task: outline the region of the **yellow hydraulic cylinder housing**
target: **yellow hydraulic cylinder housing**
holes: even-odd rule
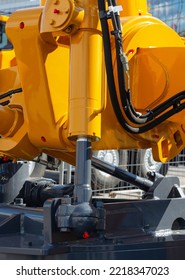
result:
[[[98,0],[65,0],[59,1],[47,0],[42,2],[40,7],[16,11],[9,18],[6,30],[8,37],[13,44],[16,58],[16,65],[0,70],[0,96],[9,95],[8,102],[0,112],[2,122],[9,126],[6,132],[1,128],[0,153],[13,158],[20,158],[31,159],[43,152],[71,163],[75,165],[75,142],[78,137],[86,137],[91,139],[93,149],[124,149],[153,147],[154,159],[166,162],[180,152],[185,146],[185,114],[183,109],[185,94],[185,51],[184,40],[173,30],[161,21],[149,14],[146,0],[118,0],[116,8],[106,4],[107,15],[99,13]],[[127,66],[122,75],[125,80],[127,94],[129,91],[131,104],[138,116],[159,112],[157,116],[152,117],[146,125],[150,128],[143,130],[144,124],[137,124],[128,118],[126,108],[122,103],[124,99],[119,86],[115,39],[114,26],[110,19],[111,12],[121,16],[122,41],[123,51]],[[113,72],[115,82],[117,106],[113,105],[112,91],[107,86],[107,80],[104,57],[104,35],[100,19],[106,16],[109,30]],[[117,111],[126,122],[121,124]],[[2,83],[5,78],[7,83]],[[128,130],[127,126],[133,128]],[[7,134],[11,129],[12,133]],[[140,132],[135,133],[135,129]]]

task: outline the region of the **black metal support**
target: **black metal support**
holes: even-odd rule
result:
[[[104,200],[104,208],[99,212],[99,220],[101,224],[96,226],[101,228],[103,221],[107,220],[105,230],[95,236],[89,236],[85,235],[85,240],[82,235],[72,239],[73,232],[60,232],[57,226],[56,218],[58,214],[58,207],[63,202],[59,199],[50,199],[45,203],[43,208],[30,208],[23,206],[0,205],[0,259],[97,259],[95,260],[105,259],[185,259],[185,198],[173,198],[173,199],[128,201],[110,202]],[[106,211],[106,219],[104,217],[104,210]],[[83,220],[82,226],[85,224]],[[100,214],[102,210],[102,217]]]
[[[145,191],[149,191],[149,189],[153,186],[153,182],[144,178],[138,176],[134,174],[115,166],[111,164],[101,160],[93,156],[92,159],[92,165],[96,168],[100,170],[118,178],[124,181],[132,184],[138,187],[142,190]]]
[[[63,238],[59,235],[59,231],[57,227],[55,217],[57,209],[61,203],[61,199],[49,199],[49,200],[45,202],[43,209],[43,227],[44,243],[47,244],[51,244],[54,242],[61,240]]]
[[[91,181],[91,142],[89,138],[83,137],[79,137],[76,142],[76,161],[75,182],[73,196],[72,200],[68,195],[62,199],[62,204],[58,207],[57,218],[57,225],[61,232],[73,232],[77,236],[82,236],[84,232],[88,232],[88,234],[93,235],[99,231],[104,230],[105,224],[105,212],[101,205],[93,205],[91,200],[92,196]]]

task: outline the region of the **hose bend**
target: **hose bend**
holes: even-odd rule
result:
[[[122,42],[122,35],[120,19],[118,12],[114,12],[114,9],[111,8],[108,13],[105,9],[105,0],[98,0],[98,6],[102,31],[104,46],[105,63],[106,67],[108,85],[112,104],[115,114],[121,126],[129,133],[138,134],[146,132],[157,126],[175,114],[181,111],[185,108],[185,91],[178,93],[174,96],[159,105],[152,110],[148,110],[145,114],[141,114],[136,111],[132,103],[131,98],[130,90],[126,88],[126,84],[124,76],[125,71],[128,71],[128,67],[127,63],[123,49]],[[115,84],[115,80],[113,68],[111,47],[110,38],[110,33],[115,36],[116,53],[116,57],[118,77],[119,94],[120,96],[122,108],[121,107],[118,99],[118,95]],[[112,7],[116,6],[116,0],[108,0],[108,5]],[[111,19],[114,30],[110,32],[108,24],[108,19]],[[122,112],[123,109],[124,115]],[[132,125],[128,124],[131,123]]]

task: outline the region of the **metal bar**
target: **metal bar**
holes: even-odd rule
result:
[[[153,182],[144,178],[138,176],[120,168],[113,165],[104,161],[100,160],[97,158],[93,156],[92,157],[92,165],[96,168],[111,175],[129,183],[130,183],[138,187],[142,190],[144,191],[148,191],[153,185]]]
[[[75,202],[79,203],[88,202],[90,201],[92,195],[91,182],[91,142],[88,138],[84,137],[80,137],[77,139],[76,146],[76,162],[75,181],[74,198]]]

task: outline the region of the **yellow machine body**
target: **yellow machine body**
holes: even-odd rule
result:
[[[0,117],[2,122],[6,123],[6,129],[0,125],[0,150],[1,154],[14,158],[32,159],[43,152],[73,164],[75,163],[75,142],[78,137],[85,136],[92,140],[92,146],[94,150],[105,149],[124,149],[153,147],[154,159],[165,162],[177,155],[185,146],[185,115],[184,111],[179,112],[147,132],[139,134],[134,134],[126,132],[116,118],[111,102],[107,84],[103,50],[103,42],[96,0],[87,1],[83,0],[77,1],[68,0],[60,1],[49,1],[42,1],[43,6],[35,8],[16,11],[9,18],[6,30],[8,37],[13,44],[16,58],[16,65],[4,65],[0,71],[0,95],[15,88],[21,88],[22,92],[13,94],[8,105],[0,108]],[[117,4],[123,7],[121,14],[123,37],[123,47],[128,59],[132,102],[137,111],[142,113],[152,109],[173,96],[177,93],[185,90],[185,49],[184,40],[173,30],[165,24],[148,13],[146,1],[121,1]],[[117,76],[114,39],[112,39],[112,52],[115,78]]]

